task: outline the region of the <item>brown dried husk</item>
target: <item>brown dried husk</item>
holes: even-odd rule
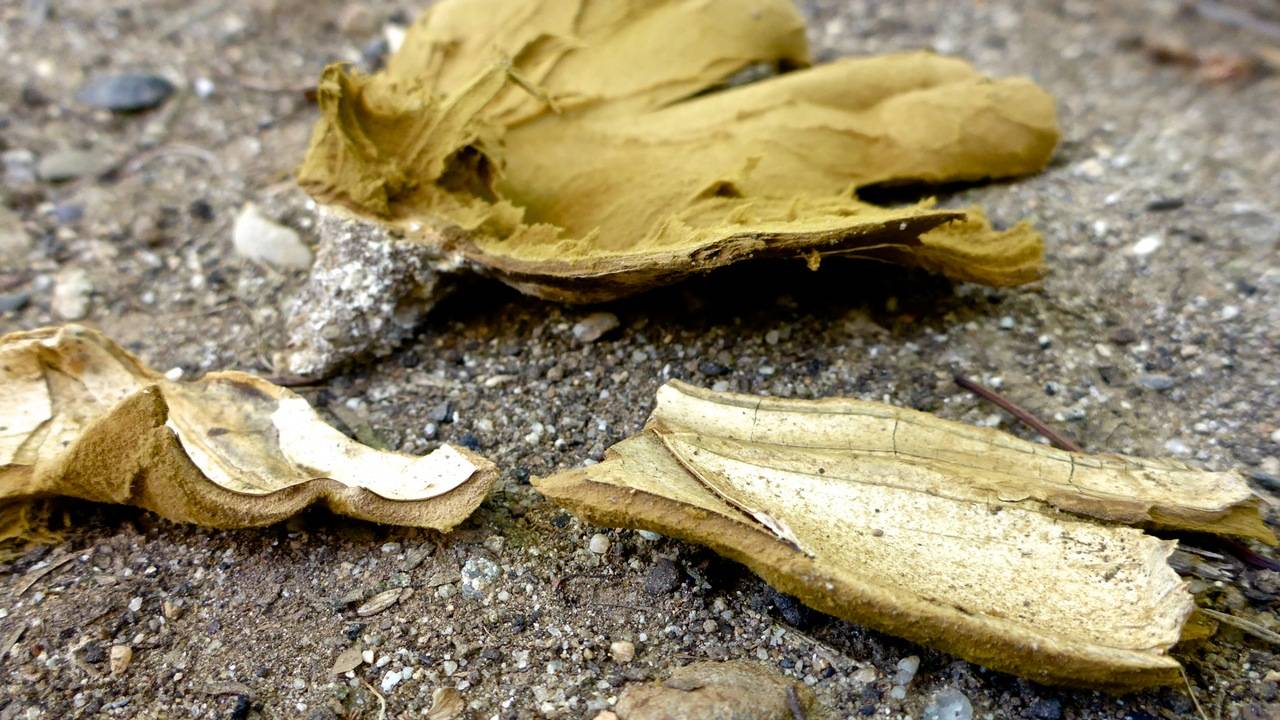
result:
[[[70,325],[0,336],[0,491],[0,545],[42,539],[45,499],[62,496],[143,507],[172,520],[222,528],[257,526],[277,522],[313,504],[323,504],[335,512],[377,522],[448,530],[462,521],[479,505],[497,477],[494,464],[464,449],[445,446],[422,458],[377,450],[358,444],[323,422],[302,397],[255,376],[237,372],[213,372],[193,382],[170,382],[101,334],[83,326]]]
[[[1195,604],[1184,583],[1166,562],[1176,543],[1147,535],[1139,527],[1208,532],[1274,542],[1247,484],[1236,473],[1199,471],[1176,461],[1072,453],[894,406],[853,400],[786,400],[706,391],[673,381],[659,390],[657,408],[643,432],[614,446],[600,464],[533,481],[541,493],[599,525],[645,529],[696,542],[749,567],[772,585],[818,610],[958,655],[973,662],[1045,683],[1125,690],[1180,681],[1180,665],[1169,654]]]
[[[1027,79],[990,79],[962,61],[921,53],[843,60],[811,68],[802,19],[788,0],[689,3],[672,0],[443,0],[422,14],[384,70],[369,77],[333,65],[317,86],[321,114],[298,180],[317,199],[388,227],[439,252],[441,267],[489,273],[530,294],[571,302],[608,300],[748,258],[773,256],[803,258],[813,267],[827,256],[861,257],[920,266],[960,279],[1000,286],[1026,283],[1041,276],[1042,240],[1026,223],[994,231],[978,209],[936,209],[930,201],[904,207],[884,208],[858,200],[856,188],[890,183],[938,183],[1012,177],[1044,168],[1058,139],[1054,102]],[[725,87],[735,73],[758,65],[801,69],[747,85]]]

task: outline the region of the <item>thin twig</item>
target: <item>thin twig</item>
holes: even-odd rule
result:
[[[1280,571],[1280,562],[1274,559],[1255,552],[1238,540],[1225,538],[1220,541],[1234,555],[1247,565],[1251,567],[1265,569],[1273,571]]]
[[[15,597],[20,597],[32,587],[36,582],[56,569],[77,558],[75,554],[69,554],[36,571],[29,573],[29,577],[16,593]]]
[[[369,682],[362,678],[360,678],[360,682],[377,698],[379,705],[379,720],[385,720],[386,714],[386,702],[384,696],[377,691]]]
[[[786,689],[786,702],[794,720],[805,720],[805,713],[799,702],[794,686],[789,684]]]
[[[984,386],[961,375],[955,375],[954,380],[957,385],[1000,407],[1037,432],[1047,439],[1057,448],[1074,452],[1084,452],[1083,448],[1073,440],[1059,433],[1029,412],[993,390]]]
[[[1256,638],[1280,645],[1280,634],[1253,622],[1230,614],[1206,608],[1199,608],[1200,612],[1214,619],[1238,629]]]
[[[19,626],[5,638],[2,645],[0,645],[0,663],[10,654],[11,650],[19,641],[29,626],[24,623]]]
[[[124,163],[123,170],[126,174],[135,174],[145,166],[154,160],[165,157],[184,157],[198,160],[211,168],[215,174],[219,175],[223,174],[222,166],[216,155],[205,149],[192,145],[180,143],[171,143],[153,148],[134,157]]]
[[[1179,669],[1183,679],[1188,694],[1202,720],[1209,720],[1200,704],[1187,675],[1185,668],[1180,666]]]

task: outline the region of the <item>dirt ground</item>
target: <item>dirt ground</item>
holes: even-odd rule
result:
[[[1183,457],[1208,469],[1238,468],[1263,489],[1280,490],[1280,169],[1277,5],[1273,2],[872,2],[803,2],[819,57],[924,47],[962,56],[997,74],[1029,74],[1058,97],[1065,138],[1048,173],[1013,184],[957,190],[944,203],[981,203],[1000,224],[1030,216],[1045,233],[1050,275],[1036,287],[998,292],[902,270],[827,262],[814,274],[798,263],[745,266],[602,308],[575,308],[531,300],[493,282],[475,281],[444,302],[405,348],[303,391],[320,408],[341,405],[362,417],[391,447],[421,453],[444,441],[473,445],[503,468],[500,489],[460,531],[448,536],[355,523],[317,511],[268,530],[221,532],[171,524],[137,510],[68,504],[64,541],[0,566],[0,641],[13,648],[0,665],[0,718],[380,718],[379,694],[389,718],[422,716],[436,688],[457,687],[471,717],[594,717],[631,681],[662,677],[672,666],[701,658],[759,659],[807,682],[836,717],[917,717],[935,690],[958,687],[980,718],[1198,718],[1182,687],[1122,697],[1041,687],[799,608],[739,567],[693,545],[589,527],[541,499],[527,478],[582,464],[642,426],[656,387],[667,378],[789,397],[851,396],[893,402],[1026,435],[1011,419],[953,385],[956,371],[993,385],[1096,450]],[[311,238],[312,208],[290,182],[316,112],[302,92],[329,61],[372,62],[385,25],[413,17],[417,2],[351,4],[315,0],[14,2],[0,4],[0,146],[5,158],[4,200],[34,240],[29,263],[0,268],[0,332],[55,323],[54,290],[82,270],[93,289],[86,319],[162,370],[179,367],[187,377],[226,367],[266,373],[282,339],[284,306],[306,273],[284,273],[240,260],[231,247],[230,221],[248,200]],[[1253,720],[1280,717],[1278,648],[1231,629],[1178,654],[1207,717]],[[1202,603],[1280,631],[1276,577],[1201,555],[1189,575]],[[160,73],[180,90],[157,110],[125,117],[86,109],[73,96],[87,76],[129,69]],[[67,149],[87,150],[98,171],[56,184],[33,177],[32,166]],[[594,309],[616,313],[622,327],[590,345],[575,341],[570,326]],[[374,657],[351,678],[330,675],[333,659],[357,642]],[[389,610],[357,617],[359,600],[394,586],[414,591]],[[897,661],[919,655],[921,670],[902,701],[889,695]],[[479,593],[462,593],[463,567],[497,570]],[[110,646],[130,645],[133,663],[118,677],[108,672]],[[611,641],[634,641],[637,657],[624,665],[608,657]],[[611,540],[604,555],[587,548],[597,532]],[[1235,55],[1272,60],[1241,69]]]

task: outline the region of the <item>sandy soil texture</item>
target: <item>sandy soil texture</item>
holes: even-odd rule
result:
[[[445,301],[398,352],[299,391],[403,451],[424,452],[444,441],[473,446],[504,468],[499,489],[462,530],[448,536],[350,522],[316,511],[271,529],[226,533],[170,524],[133,509],[68,504],[64,540],[0,568],[0,718],[378,718],[383,695],[387,717],[422,717],[438,688],[456,687],[471,718],[593,717],[625,687],[696,659],[757,659],[805,682],[837,717],[918,717],[935,692],[954,687],[970,698],[976,718],[1097,719],[1198,718],[1183,688],[1122,697],[1041,687],[802,609],[735,565],[693,545],[589,527],[540,498],[527,478],[591,461],[642,424],[664,379],[788,397],[850,396],[888,401],[1030,436],[1010,418],[952,383],[961,372],[997,388],[1096,451],[1178,456],[1209,469],[1240,468],[1263,492],[1280,490],[1280,157],[1275,117],[1280,101],[1276,4],[1264,2],[933,1],[817,0],[803,3],[819,57],[925,47],[962,56],[993,74],[1029,74],[1058,98],[1065,138],[1048,172],[1014,184],[946,189],[944,204],[982,204],[1000,225],[1030,216],[1045,233],[1049,275],[1037,286],[998,292],[895,268],[826,262],[815,274],[798,262],[749,265],[603,307],[577,308],[527,299],[494,282],[470,282]],[[283,338],[284,309],[306,272],[274,270],[236,256],[230,226],[246,201],[314,241],[313,207],[291,182],[316,112],[303,93],[328,62],[374,63],[385,26],[409,22],[419,4],[286,0],[23,1],[0,4],[0,147],[4,161],[3,203],[32,242],[27,261],[0,267],[0,332],[36,327],[79,314],[157,367],[193,376],[222,367],[265,373]],[[1231,629],[1178,654],[1207,717],[1252,720],[1280,717],[1280,653],[1266,642]],[[1246,567],[1206,543],[1183,560],[1202,604],[1280,631],[1280,575]],[[85,108],[74,95],[90,76],[132,69],[160,74],[177,92],[153,111],[123,116]],[[620,326],[590,344],[574,338],[573,325],[593,312],[614,313]],[[902,699],[890,693],[899,660],[918,655],[919,671]],[[357,644],[370,660],[349,677],[330,674],[335,658]],[[367,598],[400,587],[399,601],[374,615],[356,612]],[[132,648],[129,667],[111,674],[112,646]],[[634,643],[634,659],[620,663],[608,650],[616,640]]]

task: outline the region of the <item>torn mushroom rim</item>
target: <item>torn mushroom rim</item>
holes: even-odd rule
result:
[[[872,417],[910,422],[930,431],[943,433],[969,442],[976,433],[993,447],[1045,461],[1101,470],[1114,470],[1200,473],[1186,464],[1168,460],[1073,453],[1019,439],[1013,436],[946,420],[916,411],[846,398],[803,400],[761,397],[737,393],[717,393],[672,379],[657,390],[657,402],[649,423],[694,429],[700,425],[692,420],[704,415],[696,405],[704,403],[707,408],[737,410],[741,416],[751,415],[749,428],[744,417],[735,420],[720,414],[713,421],[718,429],[714,434],[745,442],[772,442],[755,436],[759,413],[763,410],[776,415],[780,421],[789,413],[798,416],[846,415]],[[1171,509],[1161,508],[1142,498],[1137,499],[1147,512],[1169,519],[1186,517],[1198,512],[1226,518],[1241,504],[1252,502],[1255,494],[1242,482],[1237,492],[1229,493],[1221,490],[1216,498],[1200,497],[1185,493],[1177,499],[1193,506]],[[1090,486],[1086,493],[1101,503],[1110,500],[1127,505],[1134,504],[1135,498]],[[837,450],[856,450],[848,447],[830,447],[796,441],[786,443],[794,447]],[[991,468],[965,466],[949,459],[927,458],[932,461],[946,463],[991,473]],[[1104,519],[1115,519],[1080,508],[1066,507],[1069,511]],[[1062,499],[1040,498],[1056,506]]]
[[[26,354],[25,343],[36,343],[42,352],[54,354],[59,360],[56,366],[40,363],[40,372],[60,372],[85,387],[90,394],[108,406],[154,384],[162,391],[181,387],[186,394],[194,393],[198,401],[201,388],[223,381],[252,389],[277,404],[270,420],[277,435],[275,443],[295,474],[291,479],[264,488],[231,480],[231,472],[245,469],[224,467],[232,459],[199,441],[193,426],[171,411],[166,423],[193,464],[213,483],[238,494],[263,496],[317,479],[331,480],[349,487],[364,489],[390,502],[414,502],[442,495],[469,481],[480,468],[452,446],[444,445],[424,457],[379,451],[360,445],[323,421],[306,400],[252,375],[233,371],[210,373],[198,380],[181,383],[166,380],[102,334],[84,326],[72,324],[7,335],[3,338],[13,354]],[[49,419],[55,413],[46,379],[41,379]],[[370,460],[380,472],[368,473]]]
[[[1126,650],[1061,639],[1018,624],[1013,634],[1002,619],[974,615],[953,606],[907,595],[862,579],[840,577],[824,572],[813,560],[757,523],[696,509],[650,492],[591,480],[589,467],[534,481],[540,491],[596,525],[642,529],[697,543],[748,567],[779,591],[799,597],[816,610],[945,651],[991,668],[1048,683],[1124,692],[1144,687],[1177,683],[1181,677],[1178,661],[1159,651]],[[1175,543],[1168,543],[1167,554],[1171,554]]]

